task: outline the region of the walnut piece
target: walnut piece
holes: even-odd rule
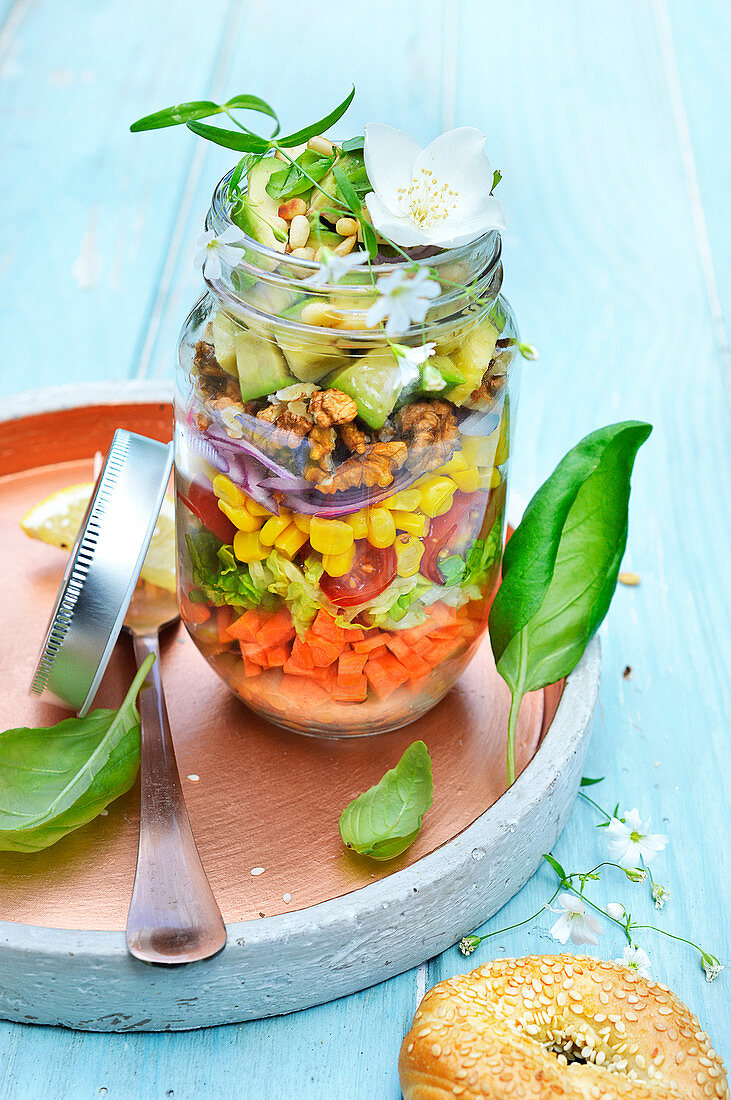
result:
[[[316,423],[322,427],[328,427],[348,423],[354,420],[358,411],[357,405],[353,398],[338,389],[330,389],[315,392],[309,400],[309,411]]]
[[[403,442],[394,442],[386,443],[378,442],[367,446],[363,454],[354,455],[341,464],[332,475],[319,483],[320,492],[330,494],[351,488],[362,487],[370,488],[376,486],[384,488],[392,483],[394,476],[394,471],[403,465],[407,456],[407,445]]]
[[[441,399],[428,402],[418,402],[406,406],[397,414],[397,426],[401,434],[409,440],[408,464],[412,472],[424,473],[440,467],[447,462],[459,443],[459,432],[454,407],[448,402]]]
[[[204,398],[209,399],[225,394],[235,400],[240,400],[240,391],[238,380],[223,370],[218,362],[213,345],[200,339],[195,346],[194,364],[197,374],[198,386]]]
[[[339,433],[342,440],[346,447],[352,452],[359,454],[365,453],[369,440],[369,436],[354,423],[349,423],[339,424]]]

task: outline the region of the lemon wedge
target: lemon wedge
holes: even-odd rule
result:
[[[21,528],[29,536],[68,551],[72,548],[94,488],[90,482],[73,485],[52,494],[33,506],[21,519]],[[165,496],[141,573],[142,579],[172,592],[176,589],[175,515],[173,500]]]

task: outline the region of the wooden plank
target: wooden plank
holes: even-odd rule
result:
[[[643,576],[639,588],[619,589],[604,634],[604,676],[600,724],[590,749],[589,774],[607,776],[603,801],[638,807],[671,837],[671,848],[655,864],[657,879],[672,889],[672,899],[662,914],[654,912],[645,890],[610,877],[597,888],[602,902],[619,898],[631,905],[637,918],[653,918],[670,932],[695,938],[723,959],[730,957],[727,935],[715,914],[728,906],[728,879],[722,869],[721,821],[728,740],[721,715],[728,713],[728,609],[723,599],[730,517],[718,504],[728,492],[728,440],[721,361],[656,23],[650,5],[519,4],[492,9],[491,32],[505,63],[498,79],[477,86],[471,76],[482,62],[484,37],[477,32],[482,6],[475,0],[463,8],[456,108],[457,122],[473,121],[487,130],[511,222],[506,241],[506,283],[526,336],[541,348],[541,363],[526,367],[519,423],[515,485],[528,495],[568,447],[590,428],[626,417],[648,418],[656,431],[637,461],[627,564]],[[640,938],[654,959],[654,974],[686,999],[720,1043],[728,1033],[728,1003],[719,982],[709,986],[692,952],[648,932]],[[454,950],[431,968],[438,978],[498,955],[557,950],[547,914],[533,928],[498,937],[466,961]],[[568,869],[589,869],[604,853],[603,833],[594,831],[591,810],[578,806],[556,852]],[[494,929],[522,918],[547,900],[551,877],[546,870],[487,926]],[[608,932],[593,953],[610,958],[620,953],[622,937]],[[704,905],[704,897],[720,893],[720,909]]]
[[[4,330],[5,392],[56,382],[127,375],[136,356],[140,329],[171,230],[193,151],[185,142],[173,150],[143,143],[128,132],[130,122],[154,106],[210,90],[229,0],[211,0],[205,19],[190,0],[172,6],[161,0],[119,0],[101,5],[94,0],[78,0],[71,19],[68,7],[43,0],[25,8],[19,0],[6,20],[4,80],[0,81],[0,107],[3,119],[5,185],[2,216],[3,262],[0,266],[0,316]],[[191,52],[191,27],[196,26],[195,50]]]

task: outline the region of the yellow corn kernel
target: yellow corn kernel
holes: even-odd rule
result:
[[[500,485],[502,478],[499,469],[493,469],[483,473],[480,479],[480,489],[495,489]]]
[[[235,507],[244,507],[247,501],[247,497],[226,475],[218,474],[213,480],[212,485],[214,494],[221,500]]]
[[[462,454],[468,466],[492,467],[499,436],[499,428],[497,428],[488,436],[476,436],[462,437]]]
[[[407,534],[402,534],[397,537],[394,545],[397,558],[397,574],[403,578],[414,576],[418,571],[424,551],[424,546],[421,539]]]
[[[422,487],[421,491],[422,499],[421,507],[423,512],[430,517],[435,517],[443,504],[452,497],[456,487],[455,482],[449,478],[441,476],[433,476]]]
[[[309,537],[313,549],[324,555],[340,557],[353,546],[354,538],[354,532],[348,523],[340,520],[330,520],[315,516],[311,518]]]
[[[286,530],[279,535],[275,540],[274,547],[287,557],[291,559],[298,552],[308,539],[308,535],[306,531],[301,531],[294,523],[290,523]]]
[[[448,462],[438,470],[439,475],[454,477],[456,473],[468,469],[468,463],[462,452],[456,451]]]
[[[421,499],[421,494],[418,488],[411,488],[400,491],[391,497],[383,501],[380,506],[393,510],[408,512],[416,511],[420,507]]]
[[[260,532],[261,542],[266,546],[273,546],[277,538],[286,531],[291,524],[291,515],[283,515],[277,516],[271,516],[264,524]]]
[[[452,475],[458,489],[466,493],[470,493],[474,492],[479,488],[480,478],[480,474],[477,468],[473,466],[460,471],[457,471]]]
[[[453,495],[449,495],[444,501],[444,502],[437,507],[434,513],[434,518],[446,514],[452,508],[453,502]]]
[[[397,529],[419,537],[425,534],[428,521],[427,517],[423,514],[406,512],[406,511],[395,510],[391,513]]]
[[[386,548],[394,543],[396,536],[396,527],[392,513],[387,508],[377,507],[369,510],[368,515],[367,538],[371,545],[377,548]]]
[[[271,510],[260,504],[247,496],[246,501],[246,507],[251,515],[261,517],[268,517],[273,514]]]
[[[355,553],[355,548],[352,544],[349,549],[343,553],[323,556],[323,568],[328,575],[334,577],[340,577],[346,575],[352,567]]]
[[[241,506],[233,506],[223,499],[219,499],[218,504],[219,508],[234,524],[240,530],[246,532],[251,532],[258,531],[262,524],[262,519],[251,515],[245,507]]]
[[[292,517],[294,523],[298,530],[307,534],[309,534],[311,520],[311,516],[302,514],[298,514],[294,513]]]
[[[258,532],[248,532],[238,531],[234,537],[234,553],[237,559],[242,562],[247,563],[264,560],[269,555],[269,548],[264,546],[261,541]]]
[[[500,426],[500,433],[494,461],[496,465],[500,465],[508,459],[509,451],[509,424],[507,415],[503,415]]]
[[[363,509],[345,516],[344,521],[352,528],[355,539],[362,539],[367,537],[367,511]]]

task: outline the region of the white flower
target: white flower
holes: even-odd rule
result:
[[[397,269],[390,274],[379,278],[376,285],[380,295],[366,313],[366,325],[373,329],[386,318],[385,332],[387,336],[406,331],[413,322],[420,322],[424,320],[431,300],[439,295],[441,291],[440,285],[430,277],[428,270],[421,268],[414,274],[409,274],[403,269]]]
[[[655,882],[652,887],[652,897],[654,901],[656,909],[661,910],[664,908],[665,902],[669,900],[671,895],[671,890]]]
[[[320,266],[317,271],[306,279],[302,281],[302,285],[309,285],[317,288],[337,283],[352,270],[368,262],[369,256],[366,251],[354,251],[345,256],[340,256],[323,247],[321,251]]]
[[[493,172],[485,152],[485,136],[476,128],[462,127],[441,134],[423,151],[415,139],[405,132],[380,123],[371,123],[365,126],[364,156],[367,173],[373,190],[365,200],[374,228],[395,243],[407,247],[426,245],[441,247],[455,247],[478,238],[491,229],[505,227],[502,203],[490,194],[493,184]]]
[[[649,834],[650,820],[643,823],[637,809],[633,809],[625,814],[624,822],[614,817],[607,828],[608,848],[611,857],[623,868],[635,869],[640,867],[641,861],[648,865],[659,852],[663,851],[668,842],[668,837],[661,834]]]
[[[459,950],[463,955],[468,956],[472,954],[481,941],[480,938],[474,935],[471,935],[462,939],[459,944]]]
[[[420,375],[419,367],[423,364],[434,354],[436,345],[433,341],[418,347],[411,347],[396,343],[389,344],[399,366],[399,380],[402,388],[417,380]]]
[[[202,268],[204,276],[209,279],[220,279],[222,272],[222,262],[231,267],[235,267],[241,259],[241,251],[232,245],[244,243],[246,238],[242,231],[235,226],[229,226],[224,232],[217,236],[213,230],[209,230],[199,237],[196,244],[201,250],[196,255],[194,261],[195,266]]]
[[[628,946],[624,948],[622,957],[614,960],[617,964],[622,964],[634,970],[642,976],[648,979],[651,977],[650,970],[651,962],[648,954],[641,948],[637,946]]]
[[[706,981],[711,983],[720,973],[725,967],[714,956],[704,953],[701,959],[701,964],[706,976]]]
[[[624,919],[626,914],[624,906],[620,903],[614,902],[610,902],[605,906],[605,910],[609,917],[615,920],[620,921]]]
[[[570,937],[573,944],[598,944],[597,936],[604,933],[599,921],[589,913],[586,905],[581,899],[565,892],[557,897],[558,904],[563,912],[550,930],[552,936],[560,942],[565,945]]]

